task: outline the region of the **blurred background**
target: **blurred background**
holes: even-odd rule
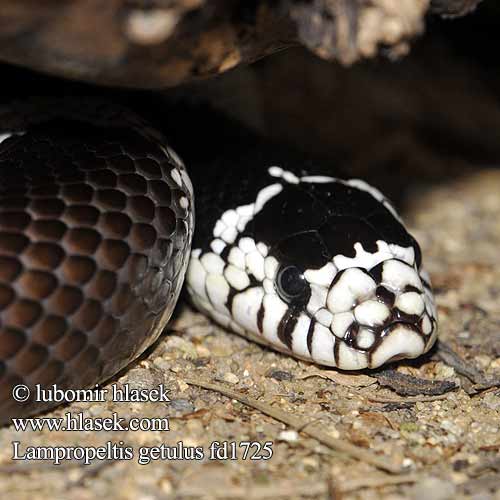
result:
[[[500,15],[500,6],[494,0],[485,0],[472,15],[456,19],[442,19],[434,15],[426,18],[426,32],[412,44],[409,55],[396,60],[384,56],[384,50],[376,59],[363,61],[347,67],[321,60],[304,49],[296,48],[282,51],[250,65],[238,67],[214,78],[163,91],[148,92],[98,88],[91,85],[72,83],[6,65],[1,67],[2,85],[5,94],[19,95],[97,93],[132,103],[138,108],[152,105],[158,110],[159,102],[165,102],[165,117],[172,121],[172,101],[193,102],[208,102],[265,135],[290,144],[331,162],[333,169],[338,168],[352,175],[361,176],[386,190],[394,199],[402,198],[410,176],[414,189],[419,183],[434,182],[454,176],[478,165],[495,165],[500,155],[500,77],[498,20]],[[223,142],[220,131],[206,130],[206,134],[214,134],[213,140]]]

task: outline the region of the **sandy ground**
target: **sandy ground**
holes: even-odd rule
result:
[[[399,363],[396,370],[422,379],[455,381],[459,388],[437,397],[404,397],[379,384],[374,374],[338,374],[277,354],[220,329],[182,304],[168,330],[143,358],[112,382],[147,389],[164,383],[170,390],[171,403],[75,403],[47,415],[57,417],[69,412],[95,418],[115,414],[128,420],[133,417],[169,417],[170,431],[77,432],[0,430],[0,497],[20,499],[130,499],[139,500],[181,498],[226,499],[309,498],[393,498],[438,499],[455,498],[500,499],[500,392],[497,386],[482,391],[433,354],[416,363]],[[423,252],[436,289],[441,336],[467,363],[489,376],[500,375],[500,269],[497,264],[500,241],[500,170],[479,169],[448,184],[420,189],[408,198],[405,216],[423,248]],[[27,445],[97,447],[110,441],[120,447],[131,446],[136,454],[132,460],[94,460],[89,466],[73,459],[56,466],[47,461],[12,461],[13,441],[20,441],[20,454]],[[256,409],[216,392],[188,385],[185,380],[212,382],[300,419],[305,432],[295,430]],[[306,434],[310,428],[354,445],[402,468],[399,473],[390,474],[362,460],[354,460]],[[145,466],[138,463],[139,449],[164,445],[180,450],[178,443],[186,447],[203,447],[205,457],[201,460],[155,459]],[[272,459],[244,459],[241,441],[272,442]],[[237,460],[219,460],[208,457],[212,442],[236,442]]]

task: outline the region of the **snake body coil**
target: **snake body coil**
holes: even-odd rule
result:
[[[15,403],[10,394],[16,384],[51,386],[56,383],[60,389],[88,387],[115,374],[154,341],[161,331],[161,327],[170,316],[179,295],[187,263],[193,227],[192,196],[184,169],[174,156],[155,140],[131,128],[103,128],[83,123],[59,120],[41,124],[20,135],[13,135],[0,143],[0,415],[3,422],[9,417],[43,410],[45,405],[28,400],[25,404]]]
[[[188,264],[187,287],[195,305],[230,330],[299,358],[345,369],[373,368],[393,359],[417,356],[430,349],[436,338],[436,314],[428,277],[422,268],[419,246],[407,232],[390,203],[380,192],[361,181],[340,181],[284,149],[271,146],[255,147],[257,139],[250,137],[249,148],[241,150],[241,144],[227,145],[223,154],[211,158],[202,148],[188,166],[195,187],[197,204],[197,229],[190,253],[194,215],[193,187],[182,162],[160,134],[134,120],[97,123],[57,114],[6,135],[0,145],[0,423],[51,407],[31,400],[17,404],[10,395],[15,384],[84,388],[106,380],[140,354],[159,336],[177,301]]]

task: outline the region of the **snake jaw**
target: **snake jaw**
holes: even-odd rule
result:
[[[391,258],[384,261],[371,269],[349,268],[339,272],[327,296],[326,308],[331,316],[330,324],[326,325],[324,320],[329,318],[322,310],[315,314],[315,319],[329,327],[336,340],[334,351],[335,366],[342,369],[350,370],[366,368],[376,368],[388,362],[405,358],[415,358],[426,352],[432,347],[437,335],[437,327],[436,310],[429,282],[421,278],[417,268],[396,258]]]

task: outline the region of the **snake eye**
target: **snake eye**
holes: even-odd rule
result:
[[[278,272],[275,283],[278,294],[281,298],[288,303],[305,303],[308,299],[310,295],[310,289],[308,283],[303,274],[296,266],[284,266]]]

